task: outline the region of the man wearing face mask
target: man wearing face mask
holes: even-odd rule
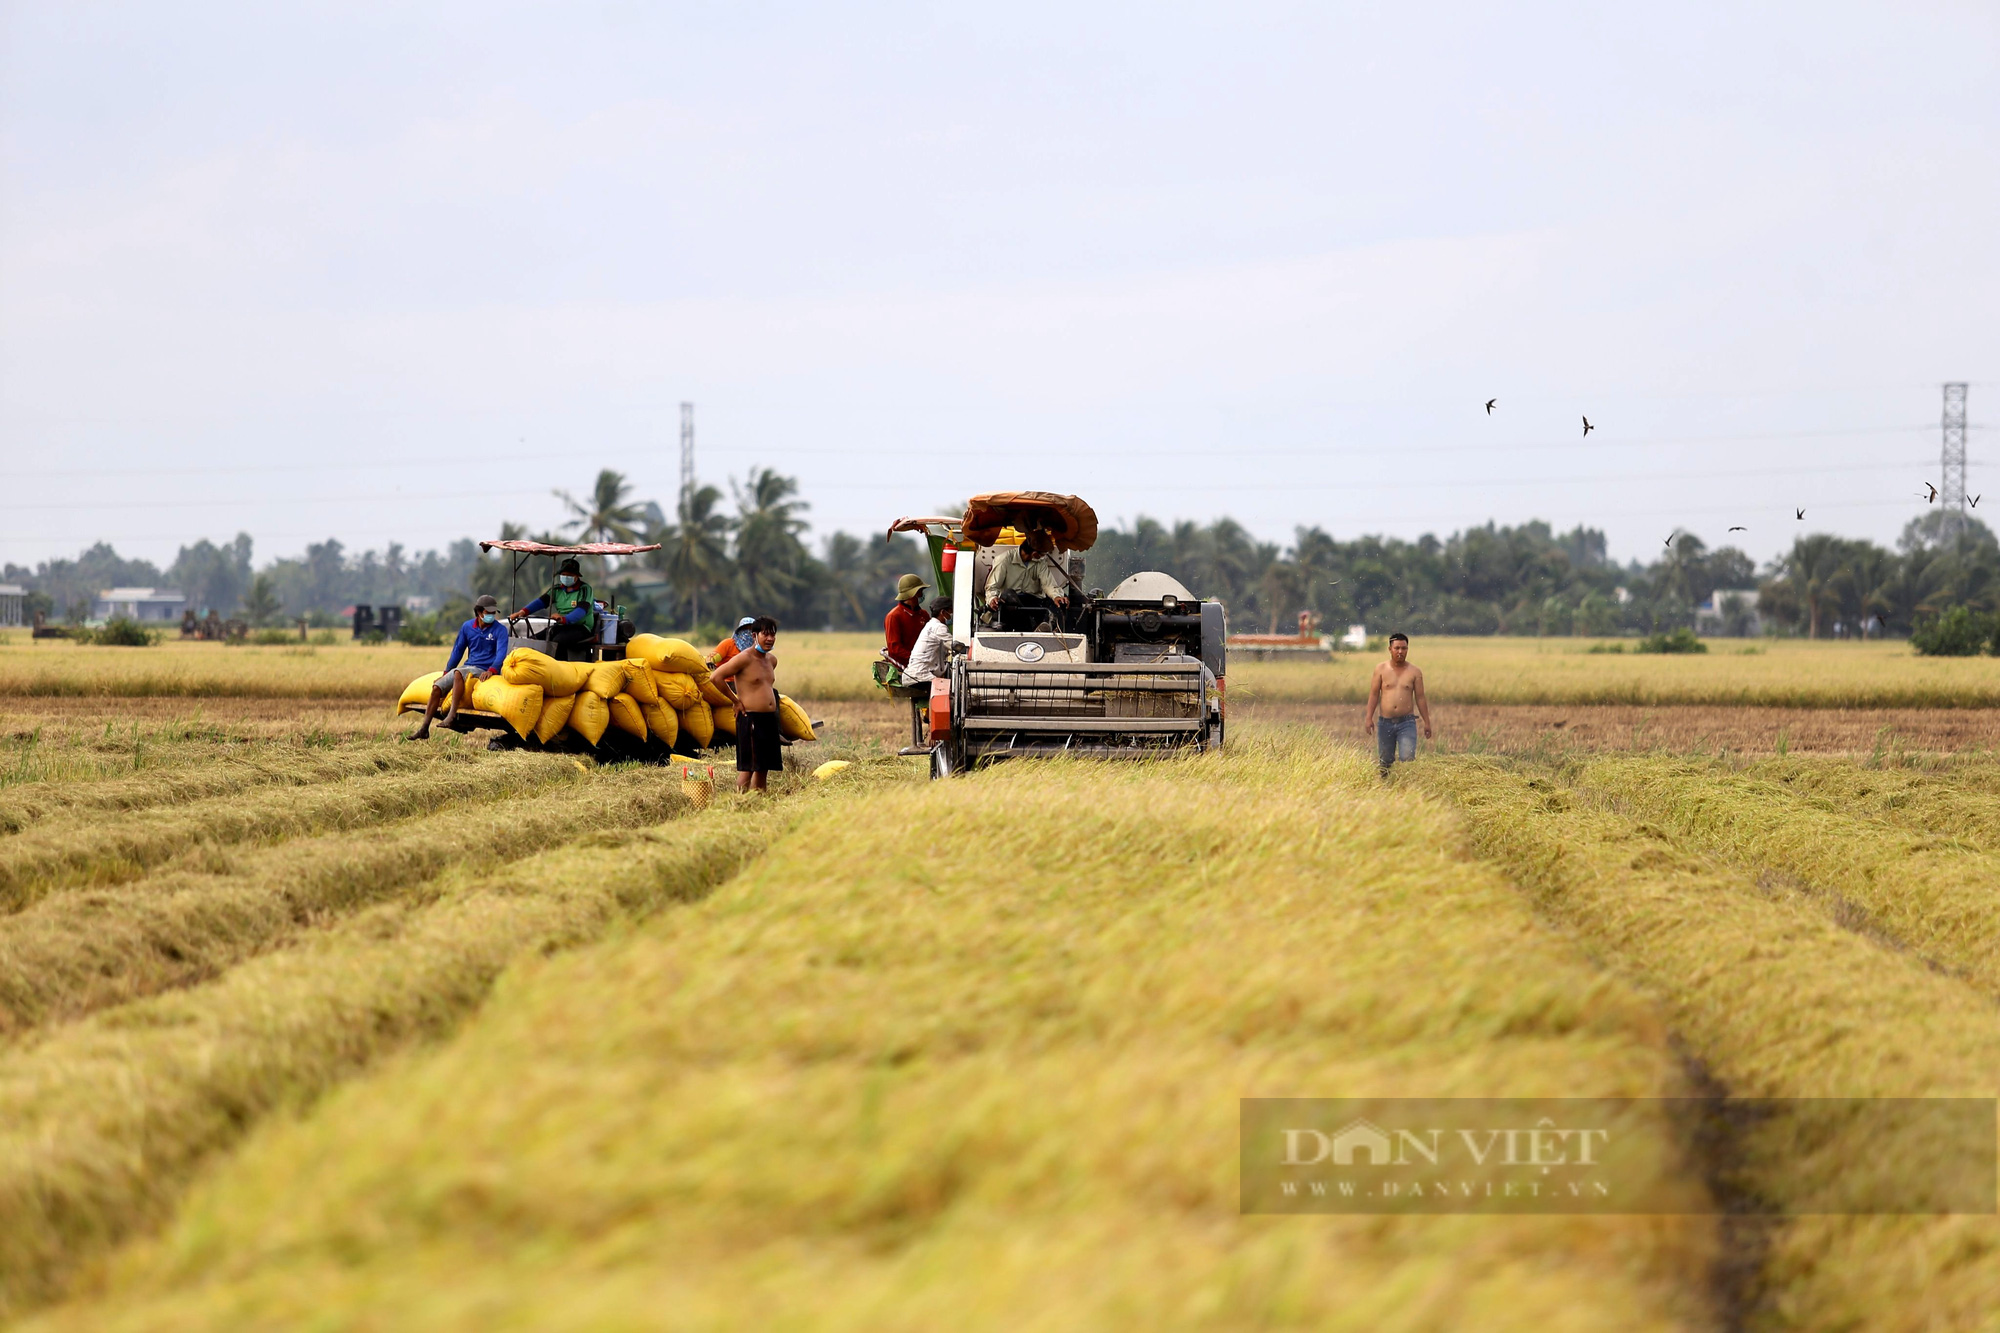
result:
[[[579,562],[573,557],[564,559],[559,566],[554,585],[518,613],[524,615],[546,612],[552,619],[545,636],[550,644],[553,656],[567,660],[577,660],[565,648],[596,642],[598,627],[598,618],[592,589],[581,578]]]
[[[498,617],[496,598],[483,594],[475,601],[473,618],[462,625],[455,640],[444,672],[432,688],[421,723],[407,740],[427,740],[438,708],[449,696],[449,704],[443,720],[448,729],[476,683],[498,672],[509,650],[509,633]]]

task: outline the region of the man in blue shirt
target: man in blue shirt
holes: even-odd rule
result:
[[[496,598],[483,594],[474,602],[474,616],[460,627],[444,672],[432,688],[422,722],[407,740],[428,740],[433,718],[448,695],[450,700],[442,722],[449,729],[474,684],[497,673],[509,652],[509,633],[498,617]]]

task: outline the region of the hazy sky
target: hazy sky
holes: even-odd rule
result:
[[[678,479],[677,403],[696,403],[700,474],[718,485],[760,463],[799,476],[817,530],[869,530],[981,489],[1036,488],[1082,493],[1106,521],[1232,515],[1269,540],[1313,522],[1344,538],[1540,518],[1605,527],[1615,555],[1651,558],[1675,526],[1769,557],[1806,525],[1891,540],[1938,471],[1939,381],[1970,379],[1973,421],[2000,422],[2000,14],[1990,6],[1393,6],[504,4],[112,4],[0,2],[0,560],[34,561],[98,540],[163,561],[184,541],[251,532],[261,561],[323,537],[417,548],[561,517],[549,487],[583,488],[606,465],[670,507]],[[1974,430],[1971,490],[2000,494],[2000,431]]]

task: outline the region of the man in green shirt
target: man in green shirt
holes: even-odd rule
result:
[[[545,635],[554,656],[564,660],[587,660],[590,655],[587,651],[575,655],[565,650],[596,642],[598,632],[598,616],[592,588],[581,578],[579,562],[573,557],[564,559],[559,566],[554,584],[540,597],[531,602],[518,613],[523,615],[545,613],[551,618]]]

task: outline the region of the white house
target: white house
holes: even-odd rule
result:
[[[150,623],[179,621],[186,603],[185,595],[177,591],[144,587],[127,587],[99,591],[93,604],[91,619],[100,621],[121,618]]]
[[[22,586],[11,584],[0,584],[0,627],[18,627],[24,624],[24,606],[26,591]]]
[[[1754,589],[1717,589],[1695,609],[1695,629],[1700,634],[1759,636],[1762,632],[1762,623],[1757,608],[1759,592]]]

